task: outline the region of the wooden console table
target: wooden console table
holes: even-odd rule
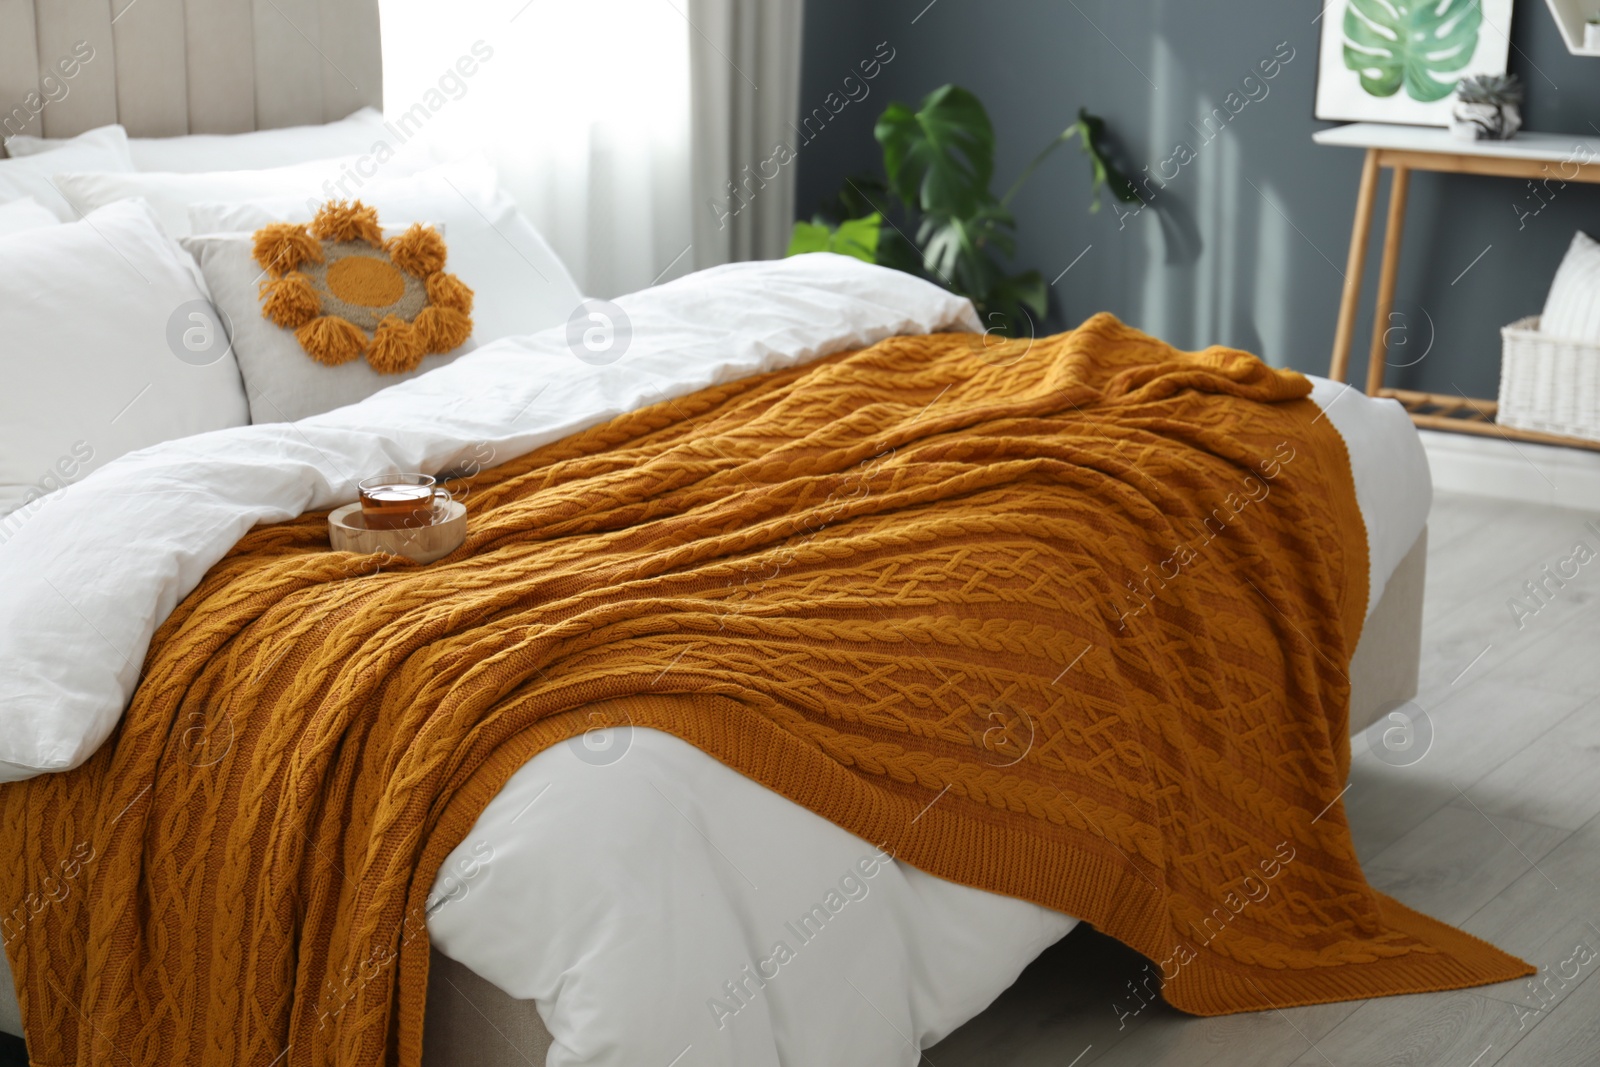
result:
[[[1329,373],[1331,380],[1346,381],[1380,169],[1393,169],[1366,377],[1366,393],[1397,398],[1421,427],[1599,450],[1600,442],[1500,426],[1494,422],[1497,401],[1449,394],[1436,394],[1384,388],[1386,324],[1392,311],[1411,170],[1564,182],[1600,183],[1600,138],[1526,132],[1507,142],[1454,140],[1447,130],[1373,123],[1357,123],[1319,131],[1312,136],[1316,144],[1366,149]]]

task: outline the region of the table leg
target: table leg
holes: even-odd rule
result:
[[[1370,395],[1376,395],[1383,386],[1386,358],[1386,338],[1397,279],[1399,253],[1403,234],[1410,170],[1402,165],[1395,165],[1385,226],[1384,243],[1373,326],[1373,338],[1370,355],[1366,391]]]
[[[1329,379],[1342,382],[1346,379],[1356,317],[1358,309],[1379,170],[1377,149],[1368,148],[1366,153],[1359,185],[1353,227],[1330,367]]]

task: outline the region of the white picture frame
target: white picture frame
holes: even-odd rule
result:
[[[1443,127],[1449,125],[1454,86],[1463,76],[1506,73],[1513,0],[1323,0],[1315,115],[1318,120],[1379,122]],[[1422,29],[1439,48],[1410,52],[1387,46],[1406,25]],[[1373,57],[1363,70],[1353,69],[1346,61],[1347,47],[1351,55]],[[1474,9],[1478,15],[1475,31],[1468,35]],[[1395,86],[1386,96],[1372,91],[1373,87],[1384,89]]]

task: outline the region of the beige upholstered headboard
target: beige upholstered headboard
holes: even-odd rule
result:
[[[232,133],[334,120],[366,105],[380,105],[382,87],[378,0],[0,0],[0,138],[21,132],[60,138],[119,121],[132,136],[167,136],[194,133]]]

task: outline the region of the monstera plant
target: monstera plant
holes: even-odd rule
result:
[[[1031,322],[1046,313],[1047,287],[1037,270],[1010,273],[1002,263],[1015,253],[1015,222],[1008,205],[1033,172],[1058,148],[1075,139],[1088,156],[1092,167],[1091,211],[1098,210],[1102,187],[1126,203],[1139,200],[1132,182],[1114,166],[1106,150],[1104,121],[1080,110],[1079,119],[1045,145],[1001,198],[992,194],[994,135],[987,113],[975,95],[959,86],[945,85],[926,96],[916,110],[897,102],[889,104],[873,130],[882,151],[885,177],[852,177],[810,222],[796,222],[788,254],[830,250],[923,276],[971,299],[990,331],[1014,336],[1031,332]]]
[[[1386,97],[1395,95],[1403,85],[1409,96],[1424,103],[1442,100],[1454,90],[1461,72],[1471,61],[1476,50],[1482,19],[1481,0],[1350,0],[1343,21],[1345,66],[1358,74],[1363,89],[1373,96]]]

